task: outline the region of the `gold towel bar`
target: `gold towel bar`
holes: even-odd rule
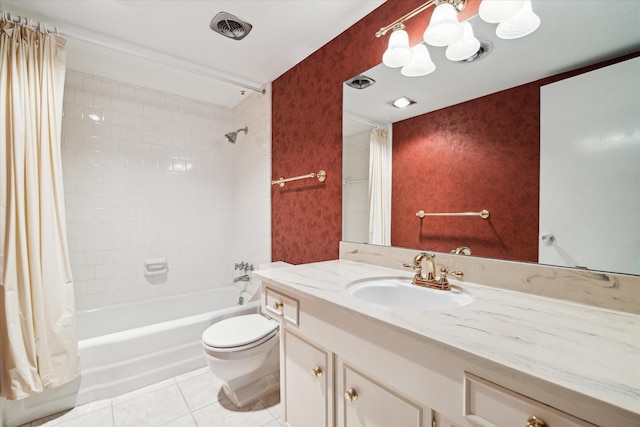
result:
[[[426,216],[479,216],[486,220],[489,216],[489,211],[485,209],[480,212],[471,212],[449,213],[427,213],[423,210],[419,210],[415,215],[419,218],[423,218]]]
[[[326,178],[326,173],[324,170],[320,170],[318,173],[312,173],[304,175],[288,178],[281,177],[280,179],[271,181],[271,185],[278,184],[280,187],[284,187],[286,182],[308,178],[317,178],[319,182],[324,182]]]

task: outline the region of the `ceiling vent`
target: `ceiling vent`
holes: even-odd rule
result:
[[[371,78],[364,75],[359,75],[353,78],[352,78],[345,82],[347,85],[353,88],[358,89],[364,89],[374,84],[375,80]]]
[[[241,40],[248,35],[252,28],[252,25],[233,15],[225,12],[219,12],[212,20],[209,27],[214,31],[226,37],[236,40]]]
[[[483,39],[479,39],[480,43],[480,48],[475,54],[468,58],[464,60],[457,62],[464,63],[468,63],[477,61],[483,58],[488,55],[493,48],[493,44],[489,41]]]

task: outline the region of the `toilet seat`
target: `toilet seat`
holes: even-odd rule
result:
[[[203,344],[207,347],[218,352],[236,352],[253,348],[271,339],[278,334],[279,323],[275,321],[267,318],[259,314],[249,314],[225,319],[207,328],[202,335]]]

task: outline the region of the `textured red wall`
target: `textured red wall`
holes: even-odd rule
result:
[[[392,245],[446,252],[460,246],[469,246],[475,255],[516,260],[537,261],[539,181],[539,83],[531,83],[394,124],[393,133],[392,230]],[[421,220],[414,215],[420,209],[430,212],[478,212],[486,208],[490,213],[489,219],[484,220],[479,217],[426,217]]]
[[[475,255],[516,260],[537,261],[539,180],[539,86],[640,55],[636,52],[614,60],[566,73],[444,109],[412,120],[418,123],[417,127],[407,121],[394,124],[392,219],[392,245],[445,252],[462,245],[470,246]],[[306,180],[289,183],[283,189],[272,185],[272,258],[297,264],[337,258],[341,236],[342,104],[342,85],[345,80],[380,63],[388,38],[377,39],[373,36],[378,29],[422,4],[424,0],[388,0],[387,2],[273,82],[272,145],[272,173],[274,178],[295,176],[324,169],[327,173],[327,181]],[[477,218],[433,217],[420,220],[414,216],[419,209],[436,212],[489,210],[491,215],[487,221]],[[412,45],[418,43],[430,17],[431,10],[412,19],[407,25]],[[460,19],[465,20],[477,14],[480,0],[468,0]]]
[[[327,173],[327,180],[321,184],[314,180],[305,180],[289,183],[283,188],[272,186],[272,258],[296,264],[338,258],[338,244],[341,239],[342,207],[342,85],[345,80],[380,63],[382,55],[386,47],[387,38],[376,39],[374,35],[377,30],[422,4],[425,0],[389,0],[377,9],[277,79],[272,83],[272,178],[296,176],[324,169]],[[430,10],[412,19],[406,27],[413,45],[419,41],[431,15]],[[467,19],[477,13],[479,0],[470,0],[460,19]]]
[[[345,80],[378,63],[385,48],[384,42],[375,40],[374,33],[389,20],[397,6],[410,10],[418,5],[420,1],[391,1],[386,3],[273,82],[272,87],[272,174],[274,178],[302,175],[322,169],[328,173],[324,183],[309,179],[287,183],[285,187],[272,186],[272,259],[290,262],[296,264],[338,258],[338,243],[341,239],[342,111],[342,85]]]
[[[459,246],[469,246],[475,255],[492,258],[537,262],[539,207],[539,173],[540,91],[541,86],[637,56],[636,52],[615,59],[554,76],[397,123],[393,127],[392,214],[392,245],[396,246],[447,252]],[[490,216],[487,221],[477,217],[427,217],[421,220],[414,215],[420,209],[430,212],[461,212],[489,210]]]

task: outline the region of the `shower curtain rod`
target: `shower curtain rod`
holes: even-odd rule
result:
[[[51,26],[49,24],[25,17],[0,10],[0,21],[5,22],[13,22],[22,25],[26,25],[32,28],[37,29],[44,32],[51,33],[55,33],[59,35],[58,27],[53,27],[53,30],[50,29]]]
[[[387,130],[387,125],[385,125],[379,124],[357,115],[349,112],[345,112],[343,117],[360,123],[366,125],[383,130]]]
[[[139,45],[116,39],[109,41],[101,40],[97,38],[88,36],[80,31],[74,30],[70,27],[63,31],[59,31],[57,27],[52,28],[49,24],[6,12],[0,11],[0,16],[3,21],[11,21],[17,23],[25,23],[31,27],[38,28],[47,32],[55,33],[65,37],[92,44],[122,53],[141,58],[159,64],[200,75],[215,80],[232,85],[263,94],[266,94],[266,89],[253,86],[238,81],[215,73],[208,68],[184,59],[172,57],[156,50],[143,47]],[[120,43],[115,43],[114,40]]]

